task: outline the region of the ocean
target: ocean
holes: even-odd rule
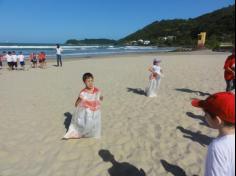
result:
[[[140,53],[161,52],[166,52],[175,50],[175,48],[169,47],[171,48],[164,47],[166,48],[162,48],[151,46],[124,46],[102,45],[91,45],[83,46],[65,45],[61,45],[63,49],[63,58],[79,58],[109,55],[115,55],[133,53]],[[10,51],[14,51],[17,53],[22,52],[26,56],[30,55],[32,53],[38,53],[43,51],[47,54],[47,58],[52,59],[56,57],[55,53],[55,48],[56,48],[54,44],[1,44],[0,42],[0,52],[6,51],[6,52]]]

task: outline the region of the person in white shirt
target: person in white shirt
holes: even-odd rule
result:
[[[12,53],[10,52],[8,52],[5,57],[6,58],[9,69],[9,70],[13,70],[13,64],[12,57]]]
[[[218,137],[209,145],[207,157],[206,161],[205,176],[235,176],[235,94],[228,92],[221,92],[210,96],[206,100],[202,100],[194,99],[192,102],[192,106],[202,108],[206,115],[205,116],[206,120],[210,127],[219,131]]]
[[[14,69],[12,70],[17,69],[18,66],[17,61],[17,56],[14,50],[12,53],[12,56],[13,68]]]
[[[57,63],[57,67],[59,67],[59,63],[62,68],[62,55],[61,57],[63,50],[58,43],[56,47]]]
[[[21,51],[18,56],[18,59],[22,70],[23,69],[24,71],[25,67],[25,63],[24,59],[25,57]]]
[[[0,54],[0,68],[1,70],[3,66],[3,62],[6,58],[5,59],[6,55],[6,52],[4,50],[2,54]]]
[[[149,86],[147,87],[145,92],[146,92],[147,97],[156,97],[157,95],[157,91],[160,85],[162,73],[163,73],[162,68],[160,66],[161,61],[156,59],[154,59],[153,64],[149,69],[149,70],[151,73],[149,77]]]

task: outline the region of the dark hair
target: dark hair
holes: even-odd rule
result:
[[[94,79],[93,75],[90,73],[86,73],[83,75],[83,79],[84,83],[87,79],[91,78]]]
[[[60,48],[60,45],[58,44],[56,44],[57,48]]]
[[[10,51],[8,53],[9,55],[12,54]]]
[[[17,52],[14,51],[11,53],[15,54]]]
[[[224,123],[225,128],[226,127],[231,127],[229,128],[235,127],[235,124],[230,122],[223,121]]]
[[[209,114],[212,119],[216,119],[216,115],[214,113],[210,112],[205,109],[203,109],[204,112],[208,114]]]
[[[228,122],[224,120],[222,120],[224,124],[225,127],[235,127],[235,124],[230,122]],[[218,116],[212,113],[209,113],[208,111],[204,110],[206,114],[207,113],[208,113],[213,120],[217,118],[215,117]]]

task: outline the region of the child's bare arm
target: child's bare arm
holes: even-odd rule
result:
[[[81,101],[82,100],[81,97],[78,97],[78,98],[75,103],[75,107],[77,107]]]
[[[152,73],[154,73],[153,69],[151,68],[153,67],[149,67],[148,70],[149,71]]]
[[[235,72],[232,68],[228,67],[228,69],[231,73],[235,73]]]

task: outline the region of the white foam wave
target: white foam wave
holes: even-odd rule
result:
[[[124,48],[124,49],[129,50],[150,50],[157,49],[157,47],[149,47],[135,46],[127,46],[125,47]]]
[[[10,46],[0,46],[0,49],[54,49],[57,47],[53,46],[33,46],[35,45],[29,46],[25,46],[14,45]],[[62,46],[63,49],[88,49],[95,48],[99,48],[102,46]]]

